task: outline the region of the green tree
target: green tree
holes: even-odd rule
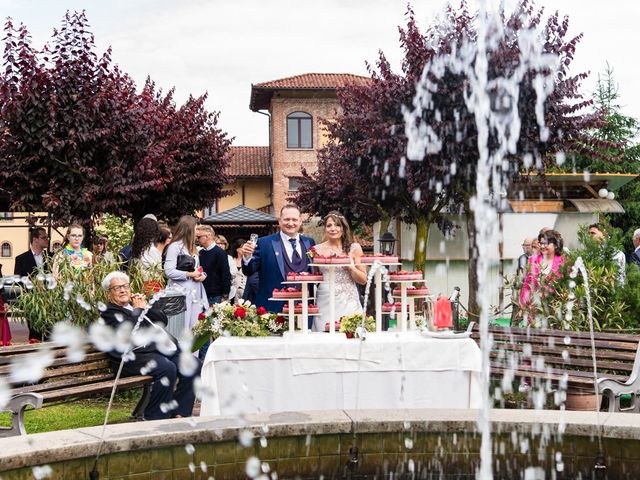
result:
[[[618,161],[614,162],[597,159],[593,161],[586,167],[589,171],[596,172],[604,171],[615,173],[640,173],[640,145],[637,141],[640,125],[637,119],[623,114],[620,102],[619,88],[614,80],[612,67],[607,65],[604,75],[600,77],[595,94],[596,105],[604,112],[604,125],[595,132],[595,136],[611,145],[610,152]],[[637,178],[617,191],[617,198],[625,210],[624,214],[608,214],[608,219],[612,226],[622,230],[622,241],[626,252],[633,249],[631,240],[634,229],[640,228],[640,182]]]
[[[116,216],[109,214],[105,214],[102,218],[100,222],[95,228],[96,233],[106,236],[109,240],[108,249],[110,251],[115,255],[126,245],[130,243],[133,235],[133,221],[129,218]]]

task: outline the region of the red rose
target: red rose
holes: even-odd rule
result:
[[[276,324],[281,325],[283,325],[285,322],[285,318],[281,316],[277,316],[275,320]]]
[[[238,318],[244,318],[246,315],[246,309],[242,307],[237,307],[234,312],[234,316],[235,316]]]
[[[310,251],[315,253],[316,251],[315,246],[311,246],[310,249]]]
[[[204,320],[206,318],[206,314],[204,312],[200,312],[198,316],[198,320]]]
[[[257,314],[259,315],[263,315],[267,313],[267,309],[264,307],[261,306],[257,308]]]

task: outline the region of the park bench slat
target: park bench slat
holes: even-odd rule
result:
[[[518,335],[528,335],[546,337],[550,337],[563,338],[567,336],[577,339],[590,339],[590,332],[549,329],[526,328],[518,327],[509,327],[489,326],[489,332],[506,333],[510,333]],[[593,332],[598,339],[637,343],[640,341],[640,335],[608,332]],[[478,331],[476,325],[474,332]]]
[[[72,378],[31,385],[20,386],[13,389],[13,394],[18,394],[32,392],[41,392],[80,385],[89,385],[91,384],[115,379],[115,375],[111,373],[103,373],[103,374],[80,376]]]
[[[44,348],[57,349],[64,350],[64,347],[56,344],[52,342],[40,342],[32,344],[24,344],[5,346],[0,348],[0,359],[6,356],[18,354],[30,353]]]
[[[597,357],[598,361],[605,360],[626,362],[635,360],[635,352],[614,350],[597,350]],[[551,347],[546,347],[530,344],[526,347],[534,355],[541,354],[546,357],[561,358],[562,353],[562,349]],[[494,351],[522,353],[525,348],[523,344],[496,343],[494,346]],[[592,358],[591,349],[580,348],[574,349],[567,349],[571,358]]]
[[[533,363],[537,362],[539,359],[543,359],[545,365],[557,365],[569,367],[577,367],[585,369],[592,369],[593,365],[591,357],[577,358],[571,354],[567,360],[560,356],[552,355],[542,355],[534,353],[531,357],[526,357],[517,354],[522,352],[511,351],[503,352],[492,351],[490,355],[493,361],[502,362],[506,365],[511,363],[513,358],[518,358],[522,363],[525,359],[529,359]],[[633,368],[633,363],[629,363],[624,361],[616,361],[597,359],[598,369],[604,371],[618,371],[631,372]],[[632,357],[631,362],[634,362]]]
[[[55,401],[81,398],[101,393],[110,393],[113,387],[113,380],[110,380],[89,385],[84,385],[66,388],[59,390],[43,392],[42,395],[46,404]],[[122,377],[119,381],[117,391],[119,391],[142,386],[151,382],[152,377],[148,376],[133,376],[131,377]]]
[[[535,344],[557,348],[573,348],[578,347],[591,348],[591,342],[589,338],[577,338],[570,335],[564,335],[572,340],[569,344],[564,344],[564,337],[555,336],[533,335],[516,335],[504,332],[492,331],[494,342],[520,343],[533,345]],[[595,348],[601,349],[629,351],[636,352],[639,337],[634,341],[621,340],[617,341],[610,339],[601,339],[596,335],[595,344]],[[471,338],[479,339],[479,334],[474,334]]]
[[[63,354],[56,358],[54,360],[48,368],[52,370],[58,367],[64,367],[69,365],[84,364],[89,365],[96,362],[108,359],[105,353],[97,352],[86,354],[84,359],[79,362],[70,363],[63,351]],[[0,375],[7,375],[11,372],[12,364],[0,366]],[[18,361],[27,358],[23,355],[13,357],[13,361]],[[105,368],[101,364],[98,368]],[[92,366],[96,368],[96,365]]]
[[[583,385],[588,385],[593,386],[593,372],[567,371],[554,369],[550,371],[539,372],[533,367],[523,366],[512,372],[516,378],[528,377],[546,379],[557,382],[563,379],[566,373],[568,375],[567,380],[568,384]],[[508,367],[501,365],[491,365],[492,373],[498,373],[502,375],[510,370]],[[625,380],[628,376],[620,375],[607,375],[607,378],[612,378],[618,380]]]
[[[40,382],[53,378],[81,374],[108,369],[110,366],[110,361],[106,358],[85,362],[79,362],[55,368],[46,368],[39,381]],[[11,381],[12,385],[16,385],[16,383]]]

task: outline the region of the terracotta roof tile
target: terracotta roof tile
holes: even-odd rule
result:
[[[263,146],[241,146],[233,147],[230,148],[231,154],[231,160],[227,170],[227,174],[234,177],[271,177],[271,172],[269,154],[269,147]]]
[[[368,85],[372,80],[368,77],[351,74],[323,73],[310,73],[254,84],[254,88],[294,89],[336,89],[351,84]]]
[[[372,82],[372,78],[346,73],[308,73],[280,79],[264,82],[252,85],[250,103],[250,109],[256,111],[269,108],[269,104],[274,91],[281,90],[335,90],[350,85],[368,85]]]

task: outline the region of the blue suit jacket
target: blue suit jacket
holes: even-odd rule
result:
[[[282,244],[280,234],[278,233],[268,236],[259,238],[252,258],[247,265],[243,265],[243,272],[247,277],[255,272],[259,272],[258,287],[255,304],[266,308],[271,312],[280,312],[282,309],[283,302],[267,301],[272,295],[272,291],[277,288],[282,288],[282,283],[286,278],[285,274],[284,257],[286,254]],[[300,235],[300,239],[308,251],[315,243],[312,238]]]

